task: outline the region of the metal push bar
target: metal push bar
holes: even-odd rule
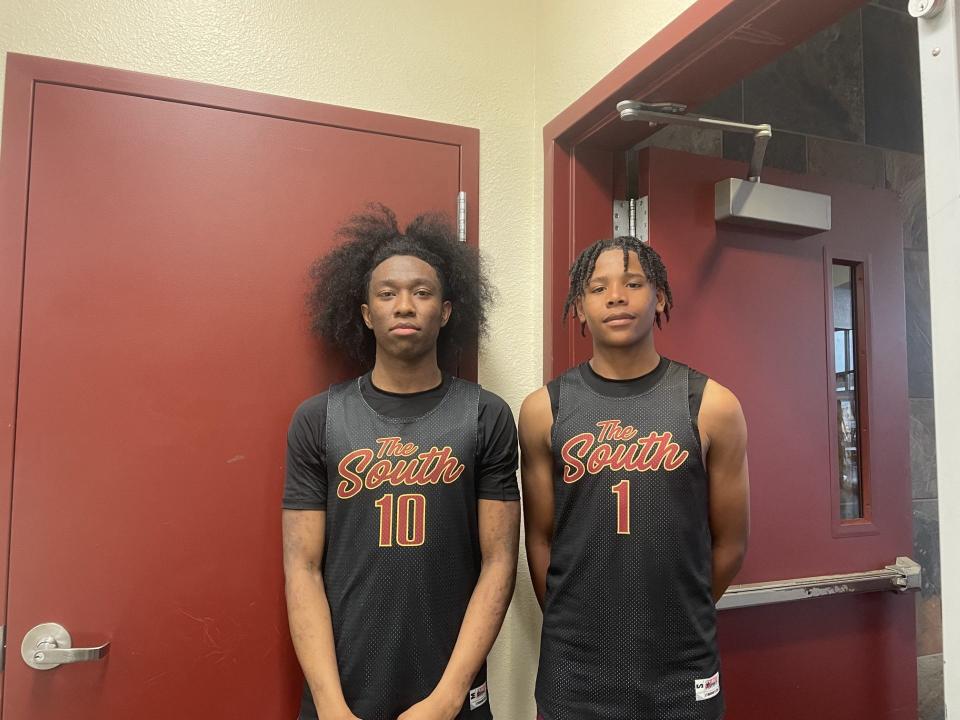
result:
[[[838,595],[886,591],[903,592],[919,589],[921,584],[921,566],[908,557],[898,557],[896,563],[879,570],[815,577],[811,577],[731,586],[717,604],[717,609],[728,609],[749,607]]]

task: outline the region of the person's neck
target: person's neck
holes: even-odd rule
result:
[[[650,373],[658,367],[661,359],[651,339],[643,344],[624,347],[594,346],[593,355],[589,362],[591,368],[601,377],[613,380],[625,380],[637,378]]]
[[[385,357],[378,353],[371,375],[371,382],[375,387],[388,392],[403,394],[421,392],[435,388],[442,383],[443,377],[442,373],[438,366],[435,353],[418,358],[409,360],[392,357]]]

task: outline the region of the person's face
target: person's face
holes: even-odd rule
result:
[[[448,321],[451,311],[451,302],[443,300],[440,282],[435,269],[428,263],[416,257],[405,255],[396,255],[388,258],[375,267],[371,275],[368,291],[368,301],[360,307],[365,324],[375,333],[378,354],[382,352],[394,357],[411,360],[435,351],[439,331]]]
[[[648,281],[635,252],[628,252],[628,263],[624,270],[623,252],[622,248],[613,248],[604,251],[598,256],[594,271],[587,283],[584,295],[577,304],[578,319],[587,324],[595,343],[609,346],[624,347],[639,343],[651,332],[657,312],[663,312],[665,305],[665,295]]]

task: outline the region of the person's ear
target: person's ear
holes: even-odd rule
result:
[[[664,312],[666,304],[666,298],[665,293],[663,289],[657,289],[657,298],[656,311],[658,314]]]
[[[441,316],[441,321],[440,326],[443,327],[446,325],[452,313],[452,303],[449,301],[443,301],[442,305]]]
[[[361,305],[361,314],[364,322],[368,329],[373,329],[372,322],[370,316],[370,310],[368,305],[365,303]]]
[[[576,300],[574,305],[575,311],[580,327],[580,333],[582,337],[586,337],[586,329],[587,325],[586,320],[586,316],[583,307],[582,297]]]

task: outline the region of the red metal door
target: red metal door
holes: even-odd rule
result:
[[[354,368],[337,367],[308,339],[304,302],[310,260],[331,246],[334,227],[371,199],[394,207],[403,223],[425,208],[453,212],[462,177],[475,190],[476,131],[77,66],[41,62],[30,86],[19,82],[36,68],[30,59],[16,57],[7,96],[8,113],[29,107],[20,90],[32,88],[28,205],[18,236],[4,235],[4,258],[13,261],[25,247],[10,545],[3,717],[8,720],[227,718],[293,718],[301,680],[286,630],[278,528],[286,423],[298,402]],[[74,647],[112,643],[106,659],[42,671],[29,668],[20,657],[20,641],[30,628],[44,622],[58,622],[72,633]],[[6,192],[19,151],[14,131],[26,125],[13,118],[4,141]],[[84,87],[42,81],[57,73]],[[157,99],[181,93],[191,100]]]
[[[658,350],[701,369],[732,389],[740,398],[748,421],[751,480],[752,532],[748,556],[737,584],[875,570],[912,553],[902,246],[896,197],[887,192],[769,171],[765,181],[830,194],[833,199],[833,231],[804,238],[756,230],[718,229],[713,220],[714,183],[727,177],[743,177],[743,164],[653,149],[641,161],[641,182],[650,198],[649,239],[667,263],[676,304],[670,323],[657,336]],[[877,593],[831,597],[720,612],[720,638],[729,716],[737,720],[808,720],[812,718],[916,718],[916,691],[914,604],[912,596]],[[860,366],[862,466],[866,479],[863,520],[843,522],[839,512],[836,379],[831,294],[831,266],[837,261],[859,264],[863,273],[861,330],[867,362]]]

